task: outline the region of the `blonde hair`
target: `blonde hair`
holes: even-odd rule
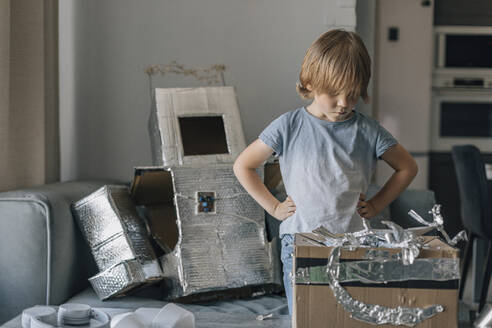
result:
[[[361,96],[365,103],[369,102],[369,97],[367,93],[367,88],[371,74],[371,60],[366,48],[362,40],[356,33],[339,29],[335,29],[327,32],[320,36],[308,49],[303,60],[299,76],[299,81],[296,86],[297,91],[302,98],[307,99],[314,98],[314,94],[326,93],[332,96],[337,95],[341,92],[345,92],[348,98],[359,99]]]

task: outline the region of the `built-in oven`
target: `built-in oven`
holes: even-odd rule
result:
[[[434,89],[432,103],[431,146],[431,151],[441,151],[450,152],[453,145],[472,144],[476,146],[483,152],[492,152],[492,90],[464,90]]]
[[[431,133],[431,151],[450,152],[453,145],[472,144],[476,146],[483,152],[492,152],[492,26],[435,26],[434,31],[435,43],[433,77],[432,82]]]
[[[435,42],[433,80],[433,86],[437,88],[492,88],[492,26],[438,26],[434,28],[434,40]]]

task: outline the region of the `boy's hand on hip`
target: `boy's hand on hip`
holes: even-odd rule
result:
[[[357,205],[357,211],[360,216],[366,218],[370,218],[376,215],[378,212],[370,200],[366,202],[365,199],[365,194],[360,194],[359,201]]]
[[[285,200],[284,202],[278,203],[275,207],[273,211],[273,216],[279,220],[283,221],[294,214],[296,210],[296,206],[290,196],[288,196]]]

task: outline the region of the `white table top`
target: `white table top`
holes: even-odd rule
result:
[[[256,320],[256,314],[240,314],[226,313],[207,311],[194,313],[195,317],[195,322],[196,328],[230,328],[233,323],[234,327],[247,328],[291,328],[291,317],[288,315],[276,315],[272,318],[261,321]],[[21,317],[20,315],[4,324],[0,328],[21,328]],[[128,309],[106,308],[97,308],[104,311],[111,316],[132,311]]]

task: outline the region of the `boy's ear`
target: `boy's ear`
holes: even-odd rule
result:
[[[306,89],[308,89],[311,93],[312,89],[312,88],[310,84],[308,84],[310,83],[306,84]]]

